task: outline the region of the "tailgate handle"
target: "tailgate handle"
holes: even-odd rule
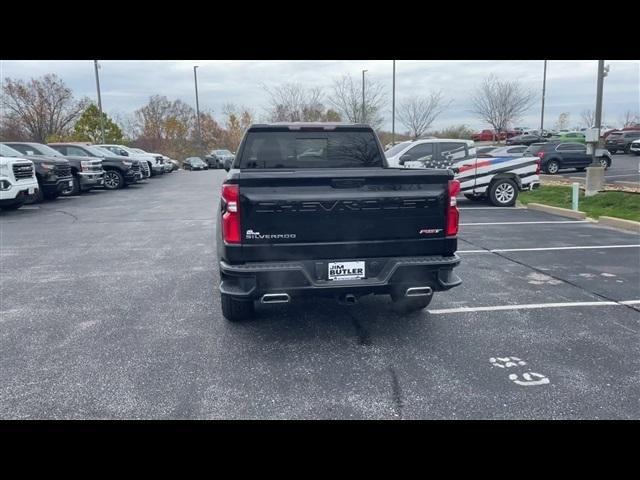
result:
[[[361,178],[359,179],[333,179],[331,182],[331,186],[334,188],[358,188],[363,186],[365,182],[365,179]]]

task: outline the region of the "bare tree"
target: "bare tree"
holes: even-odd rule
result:
[[[28,82],[6,78],[2,87],[2,107],[18,126],[23,129],[31,139],[40,142],[46,142],[47,137],[55,135],[65,135],[71,130],[74,122],[89,103],[89,99],[76,100],[73,95],[72,90],[66,86],[60,78],[53,74],[47,74],[40,78],[33,78]]]
[[[624,114],[622,121],[623,127],[633,126],[639,123],[640,123],[640,118],[637,112],[634,112],[630,110],[627,110]]]
[[[425,133],[433,123],[438,116],[451,104],[451,101],[445,104],[441,92],[435,92],[426,97],[413,96],[402,101],[398,104],[397,115],[399,122],[409,129],[413,139],[417,139]]]
[[[263,87],[269,96],[269,103],[266,111],[269,121],[280,122],[321,121],[325,108],[323,104],[323,93],[321,89],[316,87],[308,88],[296,83],[287,83],[270,88],[264,85]]]
[[[559,116],[555,126],[556,129],[559,130],[568,128],[570,115],[568,112],[564,112],[559,115]]]
[[[501,81],[491,73],[475,91],[471,97],[472,111],[476,116],[492,126],[498,135],[509,127],[513,123],[520,119],[525,112],[531,107],[536,97],[533,91],[524,87],[519,81]]]
[[[581,116],[582,125],[587,128],[590,128],[595,126],[595,112],[591,110],[586,110],[582,111]]]
[[[362,86],[361,82],[354,80],[351,76],[345,75],[341,77],[333,80],[332,93],[328,100],[336,109],[341,116],[349,122],[358,123],[369,123],[374,129],[379,130],[384,121],[381,113],[386,103],[384,86],[375,80],[371,79],[367,80],[365,89],[364,110],[364,116],[363,118]]]

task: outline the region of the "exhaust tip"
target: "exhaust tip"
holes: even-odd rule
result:
[[[408,288],[405,293],[405,296],[410,297],[428,296],[432,295],[433,291],[431,287],[427,286],[423,287],[416,287]]]
[[[290,296],[286,293],[279,293],[275,294],[266,294],[261,297],[261,303],[265,304],[280,303],[288,303],[290,300]]]

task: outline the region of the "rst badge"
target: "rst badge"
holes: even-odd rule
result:
[[[426,235],[435,234],[439,233],[443,231],[443,229],[421,229],[419,232],[420,235]]]

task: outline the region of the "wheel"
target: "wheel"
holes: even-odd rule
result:
[[[504,207],[513,206],[516,201],[518,193],[518,188],[515,182],[510,179],[501,179],[493,182],[489,190],[489,197],[492,204],[499,207]]]
[[[21,199],[14,203],[5,205],[0,207],[1,210],[11,211],[20,208],[25,202],[25,200]]]
[[[223,316],[229,321],[234,322],[244,320],[253,317],[255,311],[253,301],[249,300],[239,300],[227,294],[221,294],[221,303]]]
[[[433,293],[427,296],[407,297],[397,292],[390,295],[393,302],[393,308],[399,313],[409,313],[421,310],[427,307],[431,302],[433,298]]]
[[[466,198],[472,201],[482,201],[486,199],[486,197],[482,195],[466,194],[464,194],[465,198]]]
[[[560,166],[559,162],[555,160],[551,160],[546,164],[545,169],[546,173],[553,175],[559,172]]]
[[[600,156],[599,161],[600,166],[606,170],[609,168],[609,162],[607,158],[605,157],[601,157]]]
[[[106,170],[104,176],[104,183],[105,189],[112,190],[118,189],[124,187],[124,179],[122,175],[119,171],[115,170]]]

